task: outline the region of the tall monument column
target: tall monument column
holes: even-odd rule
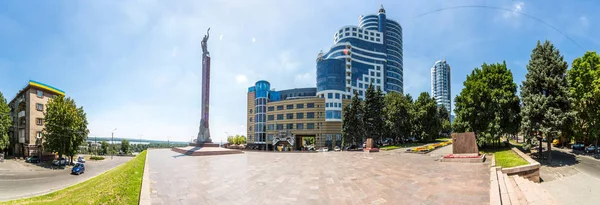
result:
[[[210,54],[207,49],[207,40],[208,42],[210,28],[208,28],[207,33],[204,37],[201,43],[203,52],[202,53],[202,91],[201,102],[202,106],[201,111],[201,119],[200,123],[198,136],[196,142],[197,146],[206,143],[211,143],[212,141],[210,137],[209,124],[209,109],[210,87]]]

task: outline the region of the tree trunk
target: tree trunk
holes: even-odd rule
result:
[[[553,138],[551,136],[547,141],[547,146],[548,158],[548,162],[551,162],[552,161],[551,148],[551,142]]]

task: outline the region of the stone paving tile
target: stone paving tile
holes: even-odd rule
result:
[[[149,150],[147,162],[151,183],[150,185],[152,204],[371,204],[489,204],[489,170],[486,164],[452,163],[441,163],[433,156],[394,152],[367,153],[353,152],[334,152],[314,154],[304,153],[273,153],[252,152],[236,155],[208,156],[182,156],[178,153],[163,149]]]

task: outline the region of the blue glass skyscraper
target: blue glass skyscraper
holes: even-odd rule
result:
[[[386,17],[385,9],[381,6],[377,14],[372,15],[360,16],[358,26],[345,26],[339,29],[334,35],[334,44],[327,53],[319,52],[317,59],[317,96],[326,99],[326,121],[341,121],[342,99],[350,99],[356,92],[362,100],[370,83],[377,89],[381,89],[384,93],[393,92],[403,93],[403,59],[402,36],[402,28],[399,23]]]

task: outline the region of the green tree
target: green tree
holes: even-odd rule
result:
[[[370,84],[366,91],[365,97],[364,108],[364,116],[363,121],[367,137],[371,137],[377,142],[381,142],[385,133],[385,118],[383,96],[380,89],[374,90],[373,84]]]
[[[392,92],[387,94],[384,98],[385,106],[384,112],[386,116],[386,125],[389,132],[389,136],[393,137],[396,142],[402,142],[410,137],[411,131],[411,118],[412,120],[411,111],[411,103],[407,97],[399,93],[395,92]]]
[[[102,141],[101,144],[101,149],[102,155],[104,155],[108,154],[108,150],[110,145],[105,141]]]
[[[8,134],[9,128],[11,127],[12,123],[9,113],[10,113],[10,109],[8,105],[6,100],[1,92],[0,93],[0,154],[4,153],[4,151],[9,145],[10,144]]]
[[[426,92],[422,92],[417,99],[414,104],[415,108],[415,122],[417,122],[415,133],[421,140],[429,142],[438,137],[441,131],[441,126],[440,121],[438,118],[438,109],[435,100]]]
[[[575,59],[572,64],[572,68],[568,72],[568,79],[570,90],[570,95],[573,105],[573,109],[576,118],[570,126],[566,126],[566,132],[573,131],[578,133],[585,139],[595,140],[596,148],[598,147],[598,138],[600,134],[600,56],[595,52],[588,51],[581,57]],[[573,127],[573,130],[569,130],[568,127]],[[566,137],[562,138],[571,139]]]
[[[507,67],[505,62],[489,65],[484,63],[480,68],[475,68],[463,83],[464,87],[461,92],[455,99],[455,110],[456,118],[452,126],[455,132],[474,132],[477,138],[477,142],[479,146],[489,143],[499,143],[501,135],[508,134],[517,134],[520,123],[520,101],[516,93],[517,86],[514,82],[512,73]]]
[[[130,149],[131,147],[129,141],[126,139],[122,139],[121,142],[121,152],[124,154],[129,154],[131,150]]]
[[[73,155],[75,155],[78,147],[85,142],[88,133],[86,117],[82,107],[77,108],[75,101],[73,99],[62,96],[56,96],[56,97],[49,99],[44,119],[45,124],[45,128],[43,129],[44,147],[52,152],[58,152],[60,158],[64,154],[70,157],[72,162]]]
[[[227,143],[231,145],[234,144],[235,144],[235,140],[233,136],[228,136],[227,139]]]
[[[522,126],[526,134],[526,143],[531,143],[531,138],[536,135],[540,140],[543,135],[547,138],[548,152],[548,160],[552,161],[551,150],[551,140],[559,135],[571,114],[570,107],[570,102],[568,97],[569,89],[566,73],[568,67],[567,62],[563,60],[563,56],[559,52],[549,41],[545,41],[542,45],[539,41],[532,52],[531,58],[527,67],[528,72],[521,88],[521,94],[523,102],[521,113],[523,120]],[[540,154],[541,152],[541,141],[540,143]]]
[[[237,135],[233,138],[234,144],[240,145],[238,144],[246,144],[246,140],[245,136],[241,135]]]
[[[449,136],[451,132],[452,128],[450,122],[450,115],[447,109],[444,105],[438,107],[438,117],[439,123],[441,127],[440,133],[444,136]]]
[[[364,129],[362,117],[363,115],[363,108],[362,103],[358,97],[358,93],[354,91],[354,93],[351,103],[347,105],[343,108],[342,133],[342,146],[351,145],[357,145],[362,142],[365,131]]]

